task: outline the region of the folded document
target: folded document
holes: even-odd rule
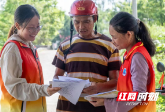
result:
[[[86,100],[91,101],[92,96],[93,97],[100,98],[113,98],[117,97],[118,93],[118,91],[116,90],[111,90],[113,91],[104,92],[96,94],[90,95],[84,97]]]
[[[61,91],[60,89],[58,92],[72,103],[75,104],[77,103],[79,98],[81,94],[83,89],[90,86],[91,82],[90,84],[89,80],[84,80],[76,78],[67,77],[63,76],[58,76],[59,79],[54,79],[52,82],[52,87],[61,87]]]

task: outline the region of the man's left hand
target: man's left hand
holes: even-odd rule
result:
[[[92,82],[91,84],[92,85],[88,87],[83,89],[83,93],[89,94],[89,95],[93,94],[97,94],[98,92],[96,82]]]

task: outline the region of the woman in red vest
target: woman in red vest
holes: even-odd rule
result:
[[[112,37],[113,42],[119,50],[122,49],[126,49],[126,51],[123,58],[123,63],[120,69],[117,86],[117,90],[121,92],[129,92],[136,91],[134,92],[144,93],[148,92],[148,94],[155,92],[155,79],[154,66],[151,58],[155,53],[155,46],[146,27],[143,22],[138,19],[137,19],[130,14],[126,12],[120,12],[111,19],[110,24],[109,30],[110,34]],[[89,102],[95,106],[98,106],[105,105],[106,109],[106,112],[156,112],[156,102],[154,101],[149,101],[148,95],[146,99],[146,100],[137,101],[130,103],[126,101],[116,101],[116,98],[112,99],[99,99],[93,98],[93,101]]]
[[[29,5],[21,5],[16,9],[14,17],[14,24],[10,31],[9,32],[8,40],[7,41],[3,47],[0,54],[0,85],[2,93],[1,99],[0,102],[0,112],[47,112],[46,107],[46,101],[44,96],[50,96],[59,90],[61,89],[59,88],[52,88],[47,85],[42,85],[44,84],[42,68],[39,60],[37,52],[34,46],[31,41],[34,41],[36,36],[40,30],[41,28],[39,20],[40,20],[40,17],[37,11],[33,6]]]

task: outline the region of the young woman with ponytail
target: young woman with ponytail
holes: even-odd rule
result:
[[[9,32],[8,39],[4,46],[3,47],[0,54],[0,86],[2,93],[2,95],[0,101],[0,112],[47,112],[46,107],[46,101],[44,96],[50,96],[59,90],[61,89],[59,88],[52,88],[47,85],[43,85],[44,83],[42,69],[38,56],[37,52],[34,46],[31,41],[34,41],[36,36],[40,30],[41,28],[39,20],[40,20],[40,17],[37,11],[33,6],[29,5],[20,5],[16,10],[14,16],[14,24],[11,28]]]
[[[138,19],[137,19],[130,14],[126,12],[120,12],[111,19],[110,24],[109,30],[110,34],[112,37],[113,42],[119,50],[122,49],[126,49],[126,51],[123,58],[123,63],[120,69],[117,86],[117,90],[121,92],[135,92],[144,93],[149,92],[147,93],[155,92],[155,79],[154,66],[151,58],[155,53],[155,46],[151,38],[148,30],[144,23]],[[127,106],[128,102],[118,101],[117,102],[115,97],[115,99],[99,99],[93,98],[91,102],[89,102],[95,106],[105,105],[106,109],[106,112],[156,112],[156,102],[154,101],[148,101],[149,96],[146,98],[148,99],[134,102],[131,102],[135,104],[133,105],[128,105]]]

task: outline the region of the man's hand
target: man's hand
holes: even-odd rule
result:
[[[83,93],[89,94],[89,95],[93,94],[97,94],[98,92],[96,86],[90,86],[87,88],[83,89]]]
[[[53,78],[58,79],[58,76],[63,76],[65,72],[65,71],[57,67],[56,66],[55,73],[55,74]]]
[[[104,99],[100,98],[91,98],[92,101],[89,101],[92,105],[96,107],[100,106],[104,106]]]
[[[83,93],[90,94],[88,95],[92,94],[96,94],[100,92],[104,92],[112,90],[116,88],[117,84],[117,77],[119,73],[119,71],[117,70],[111,70],[113,71],[109,71],[109,78],[110,80],[106,82],[101,82],[96,84],[96,82],[92,82],[93,84],[89,87],[84,89],[83,92]]]
[[[89,94],[89,95],[93,94],[97,94],[98,92],[96,82],[91,82],[91,86],[88,87],[83,89],[83,93]]]

